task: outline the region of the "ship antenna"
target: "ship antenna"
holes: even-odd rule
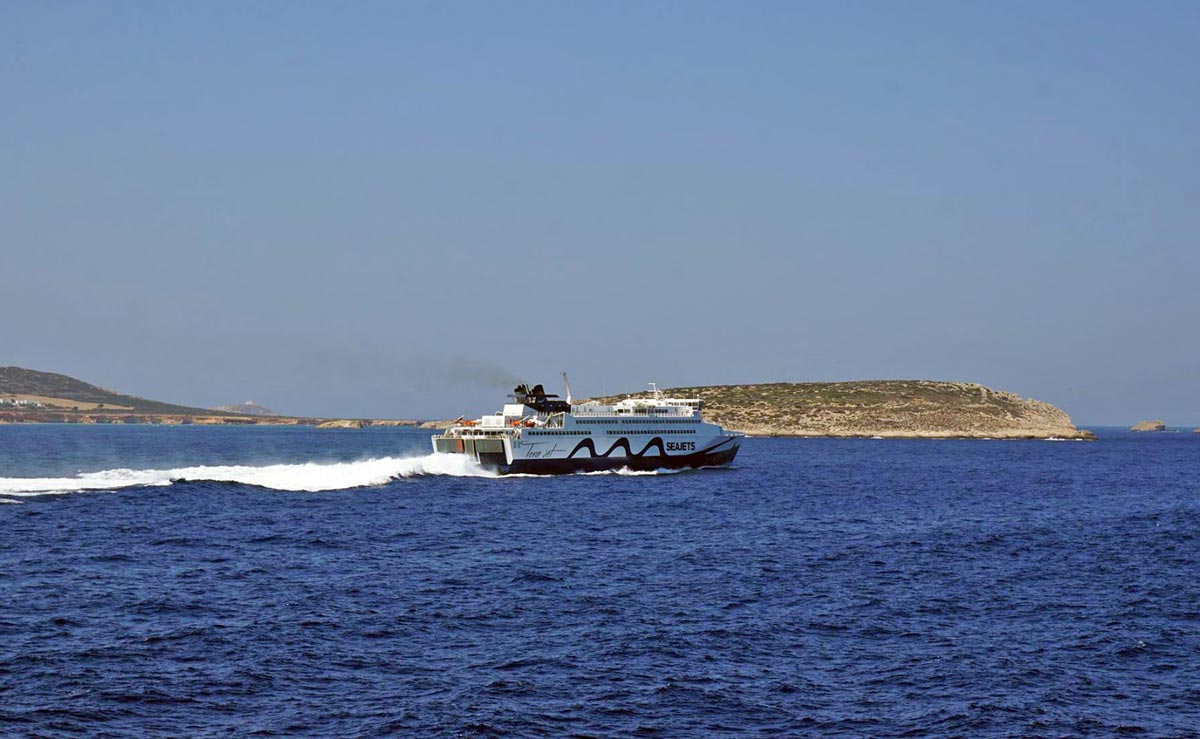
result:
[[[567,372],[563,370],[562,375],[566,389],[566,400],[569,405],[573,403],[571,390],[568,379]]]

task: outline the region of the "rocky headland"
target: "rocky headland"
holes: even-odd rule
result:
[[[307,417],[212,415],[186,415],[109,412],[85,413],[42,408],[34,410],[0,410],[0,424],[27,423],[58,423],[104,425],[186,425],[209,426],[223,425],[254,426],[307,426],[326,429],[355,429],[377,427],[417,427],[422,422],[415,419],[332,419]]]
[[[662,392],[673,397],[698,397],[704,401],[704,417],[729,429],[755,436],[920,438],[1059,439],[1095,439],[1094,433],[1076,427],[1066,412],[1050,404],[972,383],[896,380],[822,383],[783,383],[669,388]],[[604,399],[610,401],[632,396],[645,397],[646,392]]]
[[[377,427],[417,427],[422,425],[421,421],[413,419],[331,419],[320,421],[314,424],[317,428],[326,429],[356,429]]]
[[[17,367],[0,367],[0,424],[19,423],[58,423],[123,425],[142,424],[171,425],[245,425],[312,426],[320,428],[350,428],[418,426],[419,420],[342,419],[284,416],[251,402],[208,409],[171,404],[119,393],[61,374],[44,372]]]
[[[215,406],[212,410],[228,413],[234,413],[239,415],[256,416],[279,416],[283,415],[251,401],[247,401],[239,404]]]
[[[1166,425],[1164,421],[1160,420],[1147,420],[1136,423],[1128,431],[1141,433],[1150,432],[1161,432],[1166,430]]]

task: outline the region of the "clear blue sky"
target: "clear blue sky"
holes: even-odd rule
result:
[[[556,384],[558,370],[570,369],[579,395],[660,385],[911,377],[976,381],[1059,404],[1083,424],[1122,424],[1146,417],[1200,424],[1200,8],[1196,2],[955,2],[937,3],[437,3],[1,3],[0,12],[0,362],[62,372],[148,397],[205,405],[252,399],[282,411],[325,415],[442,416],[496,407],[513,376]]]

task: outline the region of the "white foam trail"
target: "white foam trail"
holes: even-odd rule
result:
[[[549,478],[565,476],[605,476],[609,475],[628,476],[644,476],[667,475],[693,471],[698,468],[659,468],[652,470],[634,470],[627,467],[622,468],[557,474],[547,473],[543,474],[527,473],[509,473],[503,476],[503,479],[542,478]]]
[[[584,475],[608,475],[631,476],[647,476],[677,474],[690,470],[687,468],[659,468],[652,470],[636,470],[626,467],[616,469],[577,473],[575,474]]]
[[[154,470],[116,469],[82,474],[65,478],[0,478],[0,495],[24,496],[91,491],[115,490],[135,486],[164,486],[178,480],[239,483],[286,491],[318,492],[384,484],[395,478],[404,478],[431,475],[491,477],[496,475],[483,469],[463,454],[436,454],[401,459],[392,457],[342,463],[310,463],[257,466],[207,466]]]
[[[689,470],[683,468],[660,468],[653,470],[634,470],[626,467],[615,470],[615,474],[622,476],[666,475],[673,474],[678,474]]]

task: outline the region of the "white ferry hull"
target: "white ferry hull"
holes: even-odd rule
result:
[[[456,424],[431,440],[435,452],[465,454],[485,468],[504,474],[561,474],[626,469],[638,471],[729,466],[733,462],[743,437],[739,434],[725,432],[719,425],[703,422],[699,414],[702,403],[699,399],[666,398],[657,393],[653,399],[630,398],[608,406],[592,401],[576,405],[552,395],[546,395],[540,386],[519,385],[501,412]]]
[[[606,450],[595,454],[591,448],[584,448],[560,458],[515,459],[506,468],[502,465],[493,468],[503,473],[534,474],[561,474],[626,469],[637,471],[650,471],[660,469],[677,469],[719,467],[730,466],[740,446],[740,438],[729,436],[721,439],[701,450],[681,453],[669,453],[664,450],[662,438],[653,438],[640,449],[630,447],[627,440],[619,439]]]
[[[627,469],[637,471],[651,471],[661,469],[707,468],[730,466],[739,450],[742,436],[720,435],[710,439],[703,448],[695,449],[695,442],[677,442],[658,437],[632,443],[625,437],[605,441],[598,450],[591,438],[585,438],[572,447],[561,447],[557,444],[544,448],[531,447],[518,443],[515,456],[512,438],[492,439],[473,444],[467,439],[460,446],[456,440],[440,444],[435,437],[434,451],[467,454],[486,469],[505,474],[524,474],[547,475]],[[685,443],[692,447],[682,451],[668,450],[674,448],[683,449]]]

